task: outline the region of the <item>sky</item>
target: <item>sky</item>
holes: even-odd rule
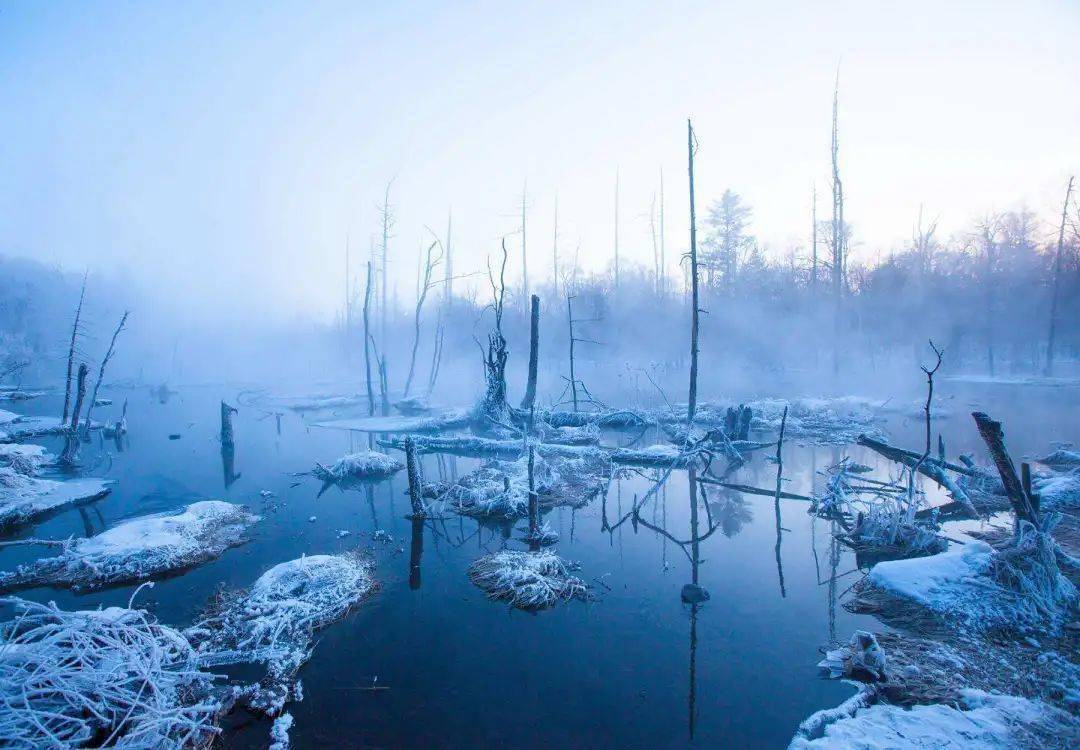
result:
[[[692,117],[700,144],[696,167],[699,215],[728,187],[754,208],[752,230],[775,258],[808,241],[811,187],[817,187],[821,215],[827,213],[832,86],[839,66],[841,164],[856,256],[870,260],[909,241],[920,204],[947,235],[987,212],[1025,205],[1052,220],[1069,174],[1080,169],[1080,2],[617,2],[238,2],[8,2],[0,9],[0,254],[30,257],[67,269],[130,279],[171,304],[243,320],[333,319],[343,305],[346,243],[356,269],[365,262],[388,181],[396,219],[391,248],[391,279],[405,305],[413,298],[419,249],[453,217],[456,272],[480,271],[504,235],[517,230],[523,187],[527,195],[529,274],[534,285],[552,274],[554,202],[559,200],[558,253],[591,271],[607,268],[614,254],[616,172],[619,180],[618,229],[622,264],[653,265],[648,213],[663,173],[669,274],[687,241],[686,118]],[[520,278],[519,237],[513,236],[510,275]]]

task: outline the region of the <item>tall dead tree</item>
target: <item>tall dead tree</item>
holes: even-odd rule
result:
[[[553,232],[552,237],[553,244],[552,251],[553,266],[552,287],[552,296],[558,298],[559,272],[558,235],[558,196],[556,192],[554,200]]]
[[[73,324],[68,354],[65,384],[65,396],[61,424],[66,424],[68,421],[70,405],[73,369],[76,348],[76,344],[85,294],[88,272],[86,272],[82,282],[79,300]]]
[[[810,285],[812,291],[816,297],[818,274],[818,242],[817,233],[818,229],[817,212],[816,185],[812,185],[812,212],[811,253],[811,268]]]
[[[99,371],[94,387],[90,401],[87,407],[86,420],[84,428],[84,432],[89,433],[92,410],[96,403],[98,392],[102,382],[106,366],[111,359],[113,355],[117,338],[124,327],[129,314],[126,310],[122,316],[118,325],[114,332],[106,353],[100,364]]]
[[[841,331],[842,300],[844,292],[846,264],[843,189],[839,167],[838,95],[839,87],[839,67],[835,81],[832,114],[832,132],[831,149],[832,171],[832,280],[835,309],[834,315],[833,368],[835,374],[839,369],[839,358]]]
[[[614,206],[614,284],[616,291],[619,287],[620,283],[619,231],[619,169],[617,166],[615,181]]]
[[[375,410],[375,405],[370,358],[370,304],[372,293],[373,271],[370,259],[367,264],[367,273],[363,312],[364,358],[368,405],[368,416],[374,416]]]
[[[910,471],[908,493],[908,502],[910,507],[914,502],[914,486],[915,474],[919,472],[931,454],[931,409],[934,390],[934,377],[942,363],[944,351],[940,349],[930,339],[929,344],[936,357],[936,362],[932,368],[920,366],[927,379],[927,397],[924,406],[925,436],[925,446],[924,451],[915,465]]]
[[[688,400],[688,424],[692,424],[695,416],[697,396],[699,322],[699,281],[694,186],[694,158],[697,148],[697,143],[690,118],[688,122],[688,173],[689,177],[690,261],[691,289],[691,319],[690,378]]]
[[[539,337],[540,299],[538,295],[531,295],[530,337],[530,349],[528,369],[528,377],[526,391],[521,403],[521,408],[532,411],[535,402],[537,383]]]
[[[664,190],[663,170],[661,166],[660,172],[659,215],[660,266],[660,294],[666,294],[666,257],[665,234]]]
[[[484,356],[484,366],[486,386],[484,396],[478,407],[476,415],[477,419],[489,419],[502,422],[508,421],[508,407],[506,399],[505,367],[508,355],[506,343],[501,327],[505,298],[505,273],[508,255],[504,238],[501,243],[502,258],[497,278],[488,261],[488,277],[492,288],[495,323],[494,330],[489,333],[487,350]]]
[[[527,260],[527,224],[526,220],[527,200],[527,180],[523,186],[521,206],[521,217],[520,222],[522,266],[522,294],[523,300],[529,299],[529,284]]]
[[[384,202],[379,208],[380,214],[382,235],[381,248],[381,263],[382,267],[381,278],[380,337],[384,343],[388,340],[387,335],[388,303],[388,288],[389,284],[388,269],[388,244],[393,223],[393,214],[389,199],[390,191],[394,180],[390,180],[387,184],[384,193]]]
[[[1053,375],[1060,287],[1060,280],[1062,265],[1065,226],[1067,220],[1068,208],[1073,188],[1074,177],[1070,176],[1063,206],[1054,265],[1048,339],[1047,355],[1044,374],[1047,378]]]
[[[429,291],[437,282],[433,281],[432,276],[435,269],[442,260],[442,250],[435,254],[435,249],[441,244],[436,239],[427,247],[422,278],[419,283],[417,301],[414,314],[414,338],[411,352],[409,368],[404,390],[404,397],[408,399],[414,375],[416,359],[420,336],[422,310]]]
[[[77,458],[79,442],[78,432],[80,415],[86,394],[86,384],[88,373],[88,366],[84,363],[79,366],[77,376],[76,397],[70,425],[66,435],[65,445],[58,463],[69,467],[74,465]]]

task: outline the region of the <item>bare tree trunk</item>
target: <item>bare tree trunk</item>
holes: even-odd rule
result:
[[[616,171],[614,205],[614,288],[618,290],[620,283],[619,233],[619,168],[617,167]]]
[[[834,314],[833,365],[834,375],[839,369],[839,359],[842,297],[844,292],[846,260],[845,253],[845,230],[843,214],[843,189],[839,169],[838,102],[839,70],[838,68],[834,94],[832,116],[832,141],[831,145],[832,167],[833,214],[832,223],[833,244],[832,271],[833,291],[835,307]]]
[[[666,294],[666,258],[665,235],[664,193],[663,168],[660,169],[660,199],[659,214],[660,256],[660,294]]]
[[[649,219],[650,227],[650,234],[653,252],[654,274],[654,295],[660,296],[660,271],[659,250],[656,223],[656,195],[654,192],[650,205]]]
[[[522,409],[530,410],[534,407],[536,394],[538,361],[539,335],[540,300],[538,295],[531,295],[530,352],[528,368],[528,378],[526,392],[521,404]]]
[[[553,263],[553,281],[552,294],[553,298],[557,298],[558,294],[559,276],[558,236],[558,197],[556,192],[554,203],[553,234],[553,247],[552,251]]]
[[[118,336],[123,329],[130,312],[125,311],[113,335],[106,353],[100,364],[99,371],[87,410],[84,431],[88,433],[90,428],[90,423],[92,411],[96,401],[98,392],[102,382],[106,366],[110,360],[113,354],[116,341]]]
[[[690,243],[691,300],[692,308],[691,324],[690,375],[688,403],[688,424],[692,424],[695,416],[697,396],[699,319],[699,288],[694,189],[694,157],[696,149],[696,140],[690,119],[688,119],[688,163],[689,185]]]
[[[415,371],[416,358],[419,344],[422,309],[429,291],[432,285],[431,279],[433,271],[440,261],[442,256],[433,257],[432,252],[439,242],[435,241],[427,249],[423,279],[419,280],[418,295],[414,318],[414,338],[411,352],[409,368],[403,396],[408,399]]]
[[[1064,233],[1067,217],[1067,213],[1073,187],[1074,177],[1070,177],[1063,207],[1054,266],[1048,340],[1047,356],[1044,374],[1047,378],[1053,375],[1060,284],[1063,250]]]
[[[934,389],[934,376],[942,364],[943,351],[938,349],[930,339],[929,344],[936,356],[936,364],[931,368],[921,367],[926,376],[928,388],[926,401],[924,405],[925,431],[925,450],[911,471],[909,479],[908,502],[909,506],[914,505],[914,484],[915,474],[920,471],[923,465],[930,456],[931,448],[931,408]]]
[[[368,416],[374,416],[375,406],[370,358],[370,305],[373,277],[371,260],[367,264],[367,274],[363,312],[364,356],[366,382],[368,402]]]
[[[84,363],[79,366],[77,377],[77,390],[74,408],[71,418],[71,424],[66,437],[65,447],[59,460],[61,465],[70,466],[74,464],[77,457],[79,441],[78,435],[79,419],[86,393],[86,384],[88,373],[88,366]]]
[[[405,436],[405,448],[408,484],[411,509],[411,517],[415,519],[422,518],[426,515],[422,501],[422,486],[415,443],[411,436]]]
[[[569,328],[570,337],[569,344],[570,382],[574,412],[578,412],[577,382],[575,372],[575,346],[574,323],[572,308],[572,296],[568,294],[567,301]]]
[[[232,418],[237,412],[236,408],[229,405],[225,402],[221,400],[220,407],[220,439],[223,447],[232,448],[234,445],[234,430]]]
[[[389,286],[388,271],[388,241],[393,220],[389,197],[393,179],[386,186],[384,194],[384,202],[381,208],[382,242],[381,246],[382,278],[380,315],[381,332],[380,336],[385,345],[387,339],[387,327],[388,305],[387,291]]]
[[[523,187],[521,209],[521,232],[522,240],[521,244],[522,252],[522,296],[525,301],[529,298],[529,283],[527,263],[527,246],[526,242],[527,238],[526,210],[527,204],[527,181]]]
[[[73,325],[67,362],[65,396],[61,424],[66,424],[69,416],[73,368],[76,342],[85,294],[88,272],[86,272],[82,283],[79,300]]]

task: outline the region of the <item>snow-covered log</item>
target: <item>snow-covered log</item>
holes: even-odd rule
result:
[[[312,473],[318,478],[326,482],[338,483],[353,480],[382,479],[390,476],[404,468],[404,464],[397,458],[386,454],[373,451],[365,451],[346,455],[327,467],[317,463]]]
[[[242,697],[251,708],[272,716],[280,714],[286,702],[296,697],[296,674],[312,654],[316,631],[342,618],[374,589],[373,567],[370,561],[354,552],[337,555],[312,555],[279,564],[263,573],[247,591],[220,596],[204,619],[184,631],[184,635],[194,644],[202,662],[207,665],[246,662],[264,663],[268,674],[257,684],[244,688]]]
[[[181,511],[132,519],[93,537],[72,540],[59,555],[26,563],[10,572],[0,573],[0,591],[44,585],[71,588],[76,591],[88,591],[111,585],[147,580],[153,577],[191,567],[217,558],[228,549],[245,542],[244,531],[259,519],[240,506],[220,501],[202,501],[191,504]]]

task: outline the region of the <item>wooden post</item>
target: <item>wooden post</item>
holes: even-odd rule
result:
[[[539,334],[540,300],[538,295],[532,295],[531,302],[530,349],[527,386],[525,395],[521,403],[521,408],[530,410],[534,407],[536,393],[537,381]]]
[[[234,431],[232,419],[233,414],[237,414],[237,409],[229,405],[225,402],[221,400],[220,407],[220,437],[222,446],[231,448],[234,444]]]
[[[691,122],[688,118],[688,160],[690,235],[690,261],[692,292],[691,349],[690,378],[688,402],[688,425],[692,425],[695,416],[697,396],[699,314],[698,261],[696,239],[696,226],[694,188],[694,169],[695,137]]]
[[[82,307],[83,307],[88,272],[84,277],[81,288],[79,300],[73,325],[68,354],[65,387],[65,395],[61,425],[66,424],[68,420],[70,404],[72,380],[72,371],[74,362],[76,339],[78,333]]]
[[[408,486],[411,508],[411,518],[422,518],[426,516],[421,497],[422,489],[415,443],[411,435],[406,437],[404,443],[406,458]]]

